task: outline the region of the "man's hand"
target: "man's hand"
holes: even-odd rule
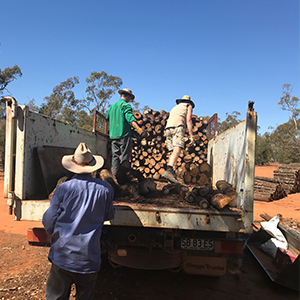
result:
[[[142,138],[147,138],[149,135],[149,133],[145,130],[141,128],[139,128],[136,130],[141,137]]]
[[[190,141],[188,145],[188,147],[192,147],[193,145],[193,147],[197,145],[196,144],[194,140],[194,137],[193,136],[189,136],[189,141]]]

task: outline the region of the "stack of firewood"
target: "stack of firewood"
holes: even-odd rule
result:
[[[274,190],[273,194],[272,192],[269,198],[269,201],[279,200],[287,196],[287,194],[283,188],[282,187],[280,183],[276,186],[275,192]]]
[[[295,180],[294,185],[289,192],[291,194],[300,192],[300,169],[297,171],[295,171]]]
[[[212,184],[208,182],[204,186],[200,187],[195,187],[190,191],[185,194],[185,200],[190,203],[194,203],[198,204],[201,208],[206,209],[212,206],[218,209],[222,209],[226,206],[237,207],[238,194],[233,186],[224,180],[220,180],[216,182],[216,189],[213,189]]]
[[[270,197],[274,192],[279,184],[279,182],[273,178],[255,176],[254,185],[254,200],[261,201],[271,201]]]
[[[169,116],[169,113],[163,110],[159,112],[148,109],[142,114],[136,111],[134,115],[140,127],[147,131],[149,135],[146,139],[141,140],[137,137],[133,137],[132,167],[143,173],[146,178],[160,179],[166,168],[170,154],[167,148],[165,135],[164,137],[166,123]],[[206,134],[208,121],[201,117],[194,115],[192,116],[193,128],[193,133],[195,142],[195,146],[187,147],[189,142],[188,137],[188,132],[186,131],[185,141],[186,149],[181,154],[177,162],[177,168],[176,173],[179,178],[185,178],[185,183],[203,184],[208,181],[202,178],[208,175],[201,175],[201,165],[207,161],[207,146],[208,142]],[[207,167],[203,166],[202,168],[206,171]]]
[[[300,163],[292,163],[288,164],[281,164],[278,168],[278,169],[273,171],[274,177],[275,180],[279,182],[282,186],[282,187],[288,194],[293,187],[294,187],[295,179],[295,172],[299,171],[300,169]]]

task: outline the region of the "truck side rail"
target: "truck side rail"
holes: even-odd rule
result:
[[[255,153],[255,148],[257,128],[257,115],[253,108],[253,102],[248,102],[248,110],[246,115],[246,119],[235,126],[218,135],[213,137],[209,142],[208,147],[208,162],[212,167],[212,184],[215,185],[218,180],[225,180],[235,188],[237,192],[242,188],[244,191],[244,211],[242,215],[242,219],[247,233],[252,233],[253,208],[254,188]]]

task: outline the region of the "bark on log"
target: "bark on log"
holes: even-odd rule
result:
[[[190,203],[194,202],[195,201],[195,197],[193,193],[191,192],[187,192],[186,197],[185,195],[185,200]]]
[[[100,172],[100,179],[109,183],[112,187],[114,189],[115,195],[119,196],[119,186],[114,177],[107,169],[102,169]]]
[[[225,207],[231,200],[231,198],[223,194],[219,193],[215,195],[214,195],[211,200],[212,205],[216,207],[217,209],[221,209]]]
[[[139,183],[138,188],[139,186],[140,194],[143,195],[147,194],[157,191],[156,184],[151,178],[147,178],[147,179]]]
[[[195,200],[199,206],[203,209],[205,209],[209,208],[210,205],[209,204],[208,200],[206,198],[199,196],[195,198]]]

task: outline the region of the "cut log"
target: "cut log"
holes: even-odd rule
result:
[[[281,184],[278,184],[276,187],[275,191],[270,196],[270,201],[277,200],[281,199],[286,197],[287,195],[285,191],[282,187]]]
[[[195,201],[195,197],[193,193],[191,192],[187,192],[185,198],[186,201],[190,203],[194,202]]]
[[[199,179],[197,181],[198,185],[201,186],[205,186],[205,184],[209,183],[209,179],[206,174],[202,173],[201,172]]]
[[[210,192],[211,191],[211,187],[207,185],[203,186],[205,187],[200,187],[198,190],[199,195],[203,197],[207,196]]]
[[[147,179],[139,183],[138,188],[139,186],[140,194],[143,195],[147,194],[157,191],[156,187],[156,183],[152,180],[154,179],[147,178]]]
[[[186,171],[183,177],[184,182],[187,184],[191,183],[192,179],[192,177],[190,173],[190,171]]]
[[[111,172],[110,172],[106,169],[102,169],[100,172],[100,179],[107,182],[111,185],[114,190],[115,194],[118,195],[119,191],[119,186]]]
[[[201,173],[205,173],[208,177],[211,177],[212,175],[212,170],[210,164],[206,163],[208,162],[204,162],[199,166],[199,170]]]
[[[223,194],[219,193],[215,195],[214,195],[211,200],[212,205],[216,207],[217,209],[221,209],[225,207],[231,200],[231,198]]]
[[[203,197],[199,196],[195,198],[195,200],[199,206],[203,209],[205,209],[209,208],[210,205],[207,199]]]
[[[136,120],[138,120],[142,119],[142,117],[141,113],[137,112],[134,112],[134,116]]]

